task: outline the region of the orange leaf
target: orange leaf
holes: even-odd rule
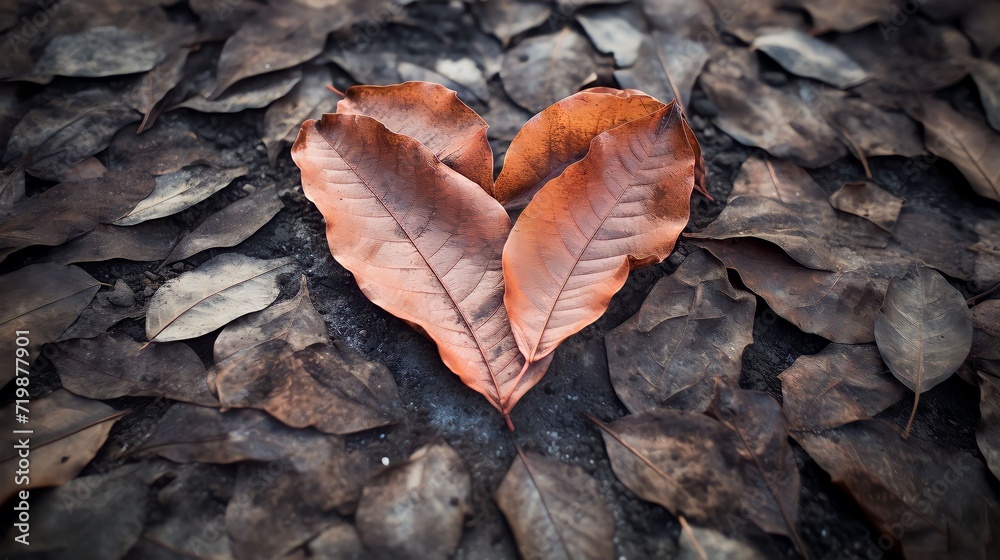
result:
[[[539,191],[517,221],[503,250],[503,270],[507,287],[505,301],[515,338],[529,365],[547,358],[563,340],[595,321],[606,311],[611,298],[623,285],[631,268],[660,261],[670,253],[689,218],[691,196],[699,154],[678,106],[672,102],[657,111],[599,134],[592,142],[588,154]]]
[[[479,185],[490,194],[494,194],[493,173],[493,157],[486,133],[488,125],[481,117],[459,99],[456,93],[441,85],[427,82],[407,82],[402,84],[386,86],[352,86],[337,106],[337,113],[365,115],[376,119],[393,132],[411,137],[422,143],[444,163]]]
[[[540,362],[521,374],[525,362],[513,338],[503,301],[504,285],[501,264],[502,248],[510,230],[510,220],[500,204],[469,179],[442,163],[425,145],[408,136],[392,132],[375,119],[362,115],[326,114],[321,121],[306,120],[292,149],[292,157],[301,170],[304,193],[325,214],[330,251],[338,262],[353,273],[364,294],[376,304],[427,334],[436,343],[444,362],[465,383],[482,394],[506,416],[519,398],[544,374],[548,362]]]
[[[665,107],[663,103],[637,90],[620,90],[608,88],[592,88],[567,97],[550,106],[530,119],[513,139],[506,154],[503,168],[496,182],[496,199],[509,208],[523,208],[540,188],[560,174],[570,164],[580,159],[586,154],[592,140],[600,133],[651,113]]]

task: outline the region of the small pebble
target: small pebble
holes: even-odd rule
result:
[[[185,266],[183,262],[178,262],[171,265],[172,270],[180,272],[183,271]]]
[[[384,466],[389,466],[390,462],[388,457],[382,457],[381,461]]]
[[[143,295],[147,298],[153,295],[154,290],[150,287],[146,287],[143,291]]]
[[[108,294],[108,301],[114,305],[124,307],[131,307],[135,302],[135,295],[134,293],[125,282],[119,279],[115,283],[112,292]]]
[[[144,275],[150,280],[155,282],[159,280],[159,276],[157,276],[154,272],[150,271],[144,271]]]

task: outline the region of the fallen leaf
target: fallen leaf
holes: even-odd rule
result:
[[[723,377],[737,383],[740,376],[743,350],[751,343],[756,300],[751,294],[732,288],[724,265],[705,251],[695,251],[686,257],[674,273],[659,280],[654,286],[637,314],[605,335],[611,380],[617,395],[633,414],[661,406],[703,412],[711,400],[715,385],[714,377]]]
[[[175,225],[161,221],[151,221],[131,226],[119,226],[100,224],[90,231],[72,239],[52,249],[43,257],[44,261],[59,264],[67,264],[85,262],[97,262],[115,259],[123,259],[141,262],[162,261],[176,244],[180,233]],[[148,184],[151,190],[154,183],[150,180]]]
[[[116,339],[105,333],[94,338],[69,340],[60,345],[52,359],[64,388],[78,395],[93,399],[106,400],[124,396],[144,396],[161,397],[208,406],[217,406],[218,402],[209,389],[206,379],[206,370],[197,354],[188,346],[180,342],[143,344],[127,338]]]
[[[596,320],[606,310],[611,298],[624,284],[630,269],[660,261],[671,252],[681,231],[687,224],[695,175],[696,153],[677,104],[670,104],[652,113],[595,136],[587,155],[541,189],[525,209],[512,230],[503,251],[503,269],[506,288],[504,300],[515,337],[528,366],[542,362],[564,340]],[[574,221],[574,228],[566,228],[566,219]]]
[[[463,73],[451,73],[457,76],[458,80],[452,78],[438,70],[439,66],[432,69],[405,60],[399,62],[397,68],[401,81],[406,82],[423,82],[437,84],[455,92],[460,99],[467,103],[488,102],[490,96],[488,86],[478,69],[470,75]]]
[[[472,11],[483,30],[499,39],[504,47],[508,46],[512,38],[528,30],[541,25],[551,16],[552,10],[547,4],[531,2],[521,2],[514,0],[489,0],[471,4]]]
[[[815,100],[824,117],[849,144],[854,144],[860,150],[863,157],[882,156],[892,156],[915,157],[927,154],[916,123],[904,113],[886,110],[857,97],[850,97],[839,91],[823,91]]]
[[[765,556],[744,542],[730,538],[717,531],[687,524],[686,520],[681,515],[681,535],[678,542],[678,551],[677,560],[706,560],[711,559],[742,560],[764,560]]]
[[[503,275],[500,265],[502,245],[510,230],[510,221],[503,207],[477,185],[439,161],[430,150],[412,138],[391,132],[370,116],[326,114],[321,121],[306,121],[291,154],[302,171],[303,190],[326,217],[328,244],[335,259],[353,273],[362,291],[375,303],[424,332],[435,342],[445,364],[469,386],[484,395],[502,414],[508,414],[519,398],[543,376],[547,363],[537,365],[522,381],[520,374],[524,363],[511,332],[503,302]]]
[[[986,113],[987,121],[994,130],[1000,131],[1000,66],[988,60],[978,60],[973,64],[970,72],[980,93],[980,97]]]
[[[306,545],[307,557],[314,558],[328,558],[340,560],[363,560],[365,556],[363,546],[359,536],[353,525],[346,523],[338,523],[323,531]]]
[[[243,350],[273,340],[282,340],[289,343],[292,350],[298,351],[317,343],[326,344],[330,342],[325,321],[311,302],[307,286],[306,275],[301,275],[299,293],[292,299],[272,305],[261,311],[240,317],[225,327],[216,339],[214,345],[214,361],[218,363]]]
[[[160,268],[168,264],[186,259],[208,249],[224,247],[233,247],[246,240],[272,219],[285,206],[272,188],[261,189],[246,197],[230,204],[218,212],[210,216],[189,234],[183,237],[179,241],[161,263]]]
[[[869,181],[846,183],[830,197],[830,204],[836,209],[862,217],[874,223],[886,231],[891,233],[895,226],[903,204],[903,200],[894,196],[873,182]]]
[[[513,139],[507,151],[504,166],[495,184],[495,199],[510,207],[524,207],[541,188],[557,177],[571,164],[583,158],[590,148],[592,140],[605,131],[648,115],[664,107],[664,104],[638,91],[592,88],[572,95],[553,104],[527,121]]]
[[[134,293],[125,282],[119,279],[115,283],[113,291],[99,291],[79,316],[59,337],[56,342],[77,338],[92,338],[102,334],[118,323],[126,319],[142,319],[145,315],[145,309],[143,305],[136,302]]]
[[[29,435],[14,434],[9,445],[0,457],[0,471],[4,475],[0,486],[0,500],[5,502],[20,490],[60,486],[74,479],[95,456],[107,438],[112,427],[127,411],[120,412],[100,402],[78,397],[63,389],[58,389],[44,397],[30,400],[29,424],[18,427],[33,430]],[[16,440],[29,440],[31,468],[30,479],[23,483],[15,483],[19,456]],[[1,411],[9,418],[14,419],[16,404],[12,403]]]
[[[699,82],[708,97],[718,107],[720,114],[712,120],[724,132],[740,143],[761,148],[777,158],[785,158],[798,165],[812,168],[825,166],[845,155],[846,151],[837,134],[815,110],[799,97],[765,84],[757,79],[757,64],[749,52],[731,50],[719,59],[710,61]]]
[[[967,224],[931,207],[908,205],[903,206],[893,231],[893,238],[912,255],[915,260],[955,278],[966,280],[974,278],[978,259],[975,251],[970,248],[977,239],[977,235],[968,229]],[[985,225],[986,220],[980,220],[979,225]]]
[[[250,409],[233,409],[221,413],[219,409],[177,402],[160,418],[150,435],[134,453],[140,458],[154,454],[177,463],[196,463],[227,464],[247,461],[270,462],[279,461],[299,453],[307,453],[310,448],[323,447],[326,441],[334,437],[312,429],[296,429],[290,428],[262,411]]]
[[[228,503],[225,520],[233,554],[236,558],[278,558],[299,547],[340,518],[336,512],[340,507],[346,509],[359,499],[364,481],[369,473],[354,454],[348,453],[342,440],[334,436],[327,436],[310,447],[266,464],[247,463],[240,465],[232,498]]]
[[[782,385],[782,406],[791,430],[809,430],[816,431],[835,428],[857,420],[869,419],[898,402],[905,396],[905,388],[894,380],[883,362],[876,346],[872,344],[856,345],[830,344],[817,354],[799,356],[792,365],[778,376]]]
[[[212,382],[224,408],[255,408],[263,410],[290,426],[299,428],[313,426],[324,432],[342,435],[396,423],[399,396],[393,376],[384,365],[368,361],[341,344],[332,347],[316,344],[296,352],[285,340],[272,339],[234,354],[214,367]]]
[[[1000,377],[1000,300],[987,300],[969,309],[973,325],[973,339],[969,357],[972,366]]]
[[[0,376],[0,386],[4,386],[15,377],[15,369],[26,370],[36,357],[42,345],[57,339],[73,322],[88,305],[100,287],[100,283],[78,267],[42,263],[23,267],[0,277],[0,291],[5,295],[0,304],[0,333],[3,351],[18,360],[14,368],[7,368]],[[16,342],[21,335],[29,341],[22,346]],[[17,348],[25,348],[28,355],[16,352]]]
[[[737,451],[744,460],[742,474],[746,489],[742,496],[741,514],[750,513],[752,522],[766,532],[789,537],[803,556],[808,556],[808,551],[796,529],[801,483],[795,456],[789,443],[784,415],[779,404],[764,392],[743,390],[735,383],[719,377],[708,413],[739,435]]]
[[[244,166],[233,168],[216,168],[208,166],[191,166],[172,173],[162,175],[155,177],[155,185],[149,196],[141,201],[129,212],[111,223],[124,226],[135,225],[142,222],[175,214],[196,204],[229,185],[236,178],[246,175],[249,170]]]
[[[951,453],[915,438],[901,439],[897,426],[883,420],[861,420],[836,429],[820,432],[802,431],[791,434],[820,467],[829,473],[833,482],[845,488],[869,517],[877,530],[889,540],[889,545],[899,547],[903,557],[915,560],[966,559],[975,558],[984,560],[996,556],[998,545],[996,527],[1000,526],[1000,509],[986,466],[964,451]]]
[[[151,26],[141,31],[113,26],[95,26],[78,33],[58,35],[44,48],[32,72],[38,76],[102,77],[139,73],[151,70],[168,56],[167,38],[177,42],[179,37],[170,37],[181,30],[168,30],[168,25]]]
[[[690,2],[682,0],[640,0],[640,4],[647,21],[652,29],[667,36],[681,37],[693,40],[707,40],[703,31],[708,31],[714,36],[718,36],[718,29],[712,26],[717,25],[715,21],[716,16],[709,2]],[[710,44],[715,41],[705,41]]]
[[[624,4],[620,6],[598,8],[576,13],[574,17],[578,21],[593,44],[600,52],[613,55],[617,66],[622,67],[627,67],[635,64],[640,54],[640,47],[643,41],[642,21],[638,12],[631,4]]]
[[[971,348],[973,333],[971,316],[962,294],[954,288],[937,271],[912,264],[903,276],[895,276],[890,280],[883,305],[875,319],[874,334],[880,353],[893,375],[916,394],[912,413],[904,431],[904,437],[908,434],[916,413],[920,395],[948,378],[965,360]]]
[[[641,499],[661,505],[676,516],[684,515],[697,523],[722,529],[728,527],[728,517],[738,512],[744,487],[736,433],[712,418],[699,413],[667,409],[653,409],[639,414],[627,416],[607,425],[595,420],[601,430],[614,473],[621,482]]]
[[[107,474],[94,474],[68,481],[65,485],[50,492],[30,497],[30,547],[13,540],[18,532],[10,531],[0,548],[0,554],[14,558],[73,558],[79,560],[117,560],[123,558],[140,537],[148,514],[147,506],[149,489],[145,483],[126,471],[120,474],[117,470]],[[32,464],[39,472],[46,468],[39,465],[38,451],[32,449]]]
[[[170,54],[154,68],[143,76],[126,95],[126,102],[144,116],[136,132],[141,133],[153,125],[163,108],[165,98],[173,88],[177,86],[183,78],[183,74],[191,48],[182,48]]]
[[[23,165],[18,163],[10,165],[0,170],[0,208],[9,208],[25,197],[25,175]]]
[[[1000,44],[1000,38],[993,32],[995,23],[1000,15],[1000,6],[990,2],[975,2],[961,16],[961,25],[964,32],[978,48],[979,53],[984,59],[990,57]]]
[[[188,108],[196,111],[208,113],[234,113],[249,109],[264,108],[288,94],[303,78],[300,69],[290,69],[270,74],[256,76],[227,89],[223,95],[212,98],[206,89],[171,108]]]
[[[279,275],[290,272],[291,258],[263,260],[234,253],[226,253],[213,258],[197,268],[164,283],[152,296],[147,310],[146,333],[149,341],[166,342],[197,337],[210,332],[241,316],[265,308],[277,298],[280,291],[277,282]]]
[[[500,74],[504,89],[513,101],[528,110],[537,113],[561,99],[579,91],[581,87],[594,79],[601,65],[597,54],[588,39],[568,26],[557,33],[537,36],[525,39],[505,53]]]
[[[61,183],[30,199],[23,199],[6,210],[0,220],[0,260],[18,250],[35,245],[56,246],[98,227],[100,223],[116,220],[150,193],[154,187],[153,178],[147,175],[128,172],[112,172],[100,178]]]
[[[283,147],[292,143],[302,122],[311,116],[331,112],[336,109],[337,97],[325,87],[333,82],[331,73],[327,67],[315,67],[304,71],[302,79],[288,94],[269,105],[265,113],[262,140],[266,148],[270,164],[274,167],[279,152]]]
[[[709,58],[709,53],[704,43],[679,36],[654,32],[651,36],[644,38],[640,46],[640,52],[635,64],[628,68],[615,70],[614,76],[622,88],[632,88],[647,92],[657,99],[669,101],[677,98],[685,108],[691,100],[691,92],[705,64]]]
[[[443,560],[450,557],[456,550],[462,533],[463,519],[469,508],[471,481],[468,470],[457,453],[444,442],[422,447],[413,453],[407,461],[382,471],[366,484],[355,516],[358,531],[365,545],[376,557],[395,558],[420,558],[430,560]]]
[[[785,0],[762,0],[754,2],[746,2],[742,0],[706,0],[707,4],[711,6],[716,15],[713,19],[703,22],[702,26],[710,29],[713,34],[718,35],[722,32],[733,35],[745,43],[752,43],[755,37],[774,28],[802,28],[806,19],[799,13],[779,9],[785,4]]]
[[[26,158],[26,172],[47,180],[63,180],[67,171],[89,157],[107,148],[115,134],[125,126],[140,119],[140,114],[123,102],[122,90],[111,85],[97,85],[92,88],[73,93],[46,92],[40,105],[28,111],[13,129],[3,157],[5,163]]]
[[[613,557],[614,520],[595,480],[578,466],[556,461],[535,453],[523,453],[518,447],[518,454],[496,491],[495,500],[512,528],[522,557],[534,558],[540,555],[550,559],[605,559]]]
[[[494,194],[492,153],[486,135],[487,123],[459,99],[454,92],[440,85],[424,82],[408,82],[390,86],[353,86],[346,91],[344,99],[337,103],[337,112],[346,115],[363,115],[375,119],[392,132],[413,138],[429,149],[440,161],[480,186],[488,193]]]
[[[961,171],[975,192],[983,196],[1000,202],[1000,136],[983,123],[969,118],[953,110],[947,102],[925,97],[920,102],[919,107],[912,110],[911,114],[924,125],[925,137],[925,144],[930,152],[951,162]]]
[[[821,81],[842,89],[847,89],[868,81],[871,77],[854,60],[832,45],[801,31],[791,29],[766,33],[756,37],[750,45],[751,50],[761,50],[790,72],[796,75]]]
[[[889,21],[892,4],[891,0],[795,0],[795,4],[799,5],[808,12],[813,22],[812,34],[818,35],[831,31],[845,33],[858,30],[873,23]]]
[[[207,165],[215,167],[223,167],[223,155],[213,144],[202,137],[196,132],[201,125],[199,120],[190,116],[182,117],[172,114],[157,121],[158,125],[138,136],[132,129],[121,130],[114,138],[108,148],[107,165],[113,171],[140,170],[158,176],[176,172],[186,167],[196,165]]]
[[[995,477],[1000,478],[1000,380],[988,373],[979,372],[980,401],[980,409],[981,417],[976,434],[976,440],[979,448],[988,466]]]

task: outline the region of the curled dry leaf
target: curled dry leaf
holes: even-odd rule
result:
[[[235,409],[222,412],[218,409],[184,403],[178,403],[171,406],[154,427],[151,434],[135,453],[139,458],[154,454],[177,463],[196,463],[227,464],[247,461],[266,462],[279,461],[293,455],[306,452],[309,448],[322,447],[336,438],[313,429],[296,429],[290,428],[262,411],[250,409]]]
[[[607,130],[648,115],[664,107],[662,103],[643,93],[632,90],[610,90],[603,88],[593,88],[572,95],[555,103],[533,117],[520,129],[508,148],[504,166],[496,181],[495,198],[507,207],[524,207],[543,186],[558,176],[570,165],[586,155],[594,138]]]
[[[533,112],[537,113],[561,99],[575,93],[582,87],[595,79],[600,66],[599,57],[588,39],[570,27],[566,27],[557,33],[527,38],[505,53],[500,74],[506,92],[515,103]],[[561,71],[552,71],[557,67]]]
[[[903,203],[902,199],[894,196],[871,181],[847,183],[830,196],[830,204],[836,209],[862,217],[874,223],[886,231],[891,233],[895,226]]]
[[[890,536],[906,558],[915,560],[968,559],[984,560],[996,557],[1000,549],[996,529],[1000,524],[1000,503],[985,465],[964,451],[951,453],[915,438],[901,439],[896,425],[881,420],[862,420],[839,428],[818,433],[810,431],[793,432],[793,437],[831,477],[832,481],[846,488],[881,533]]]
[[[100,402],[78,397],[63,389],[59,389],[45,396],[31,401],[31,423],[29,427],[34,432],[26,436],[12,435],[29,441],[31,465],[30,480],[24,484],[15,483],[19,457],[15,440],[0,455],[0,473],[3,477],[0,487],[0,501],[6,501],[20,490],[61,485],[75,478],[94,457],[106,440],[114,423],[128,412],[118,411]],[[12,404],[1,411],[9,418],[14,418],[16,404]]]
[[[26,554],[24,545],[13,540],[17,532],[11,530],[0,548],[0,554],[14,558],[63,558],[70,556],[77,560],[117,560],[124,557],[140,538],[148,513],[149,488],[143,481],[129,473],[127,466],[107,474],[95,474],[71,480],[49,493],[30,497],[30,552]],[[32,449],[32,466],[41,471],[50,467],[39,465],[37,452]]]
[[[495,498],[497,503],[513,530],[522,557],[568,560],[582,559],[602,560],[613,557],[614,520],[600,492],[597,482],[580,467],[556,461],[535,453],[523,453],[518,447],[518,454],[496,492]]]
[[[64,182],[52,187],[35,197],[21,200],[10,207],[7,213],[0,218],[0,260],[13,252],[34,245],[56,246],[97,228],[100,223],[116,220],[150,194],[154,187],[153,178],[143,173],[121,172],[112,172],[103,177],[79,181]]]
[[[209,406],[218,406],[218,401],[212,394],[206,381],[206,370],[197,354],[188,346],[180,342],[143,344],[127,338],[115,339],[106,333],[94,338],[69,340],[60,345],[57,353],[52,359],[64,388],[74,393],[88,398],[104,400],[125,396],[147,396],[162,397]]]
[[[453,555],[461,538],[464,516],[468,512],[471,483],[469,472],[457,453],[445,443],[437,443],[422,447],[413,453],[407,461],[380,472],[365,485],[356,513],[356,524],[363,542],[378,558],[418,558],[430,560],[445,560]]]
[[[291,272],[292,261],[288,258],[263,260],[234,253],[227,253],[213,258],[195,269],[166,282],[154,293],[147,309],[146,334],[149,341],[164,342],[188,339],[206,334],[241,316],[265,308],[277,298],[280,292],[277,280],[281,274]]]
[[[792,365],[778,376],[782,384],[782,407],[791,430],[821,430],[835,428],[857,420],[869,419],[902,399],[905,395],[905,388],[894,380],[883,362],[876,346],[872,344],[856,345],[830,344],[817,354],[799,356]]]
[[[180,240],[161,264],[160,268],[168,264],[188,258],[210,248],[229,247],[235,246],[247,239],[272,219],[284,206],[274,188],[264,188],[246,197],[230,204],[204,221],[194,230]]]
[[[503,46],[507,47],[513,37],[523,32],[543,24],[550,16],[552,11],[550,5],[539,2],[522,2],[515,0],[494,0],[487,2],[478,2],[471,4],[472,11],[483,30],[493,35],[500,40]]]
[[[125,215],[114,221],[114,225],[128,226],[178,213],[198,203],[227,186],[236,178],[246,175],[248,169],[244,166],[229,168],[217,168],[200,165],[183,168],[178,171],[158,176],[154,180],[155,184],[152,192]]]
[[[333,83],[331,72],[325,66],[304,70],[303,78],[287,95],[272,103],[267,108],[264,119],[264,128],[262,140],[266,148],[270,165],[275,165],[279,151],[285,146],[293,142],[302,122],[313,115],[333,112],[336,106],[336,96],[325,87]]]
[[[340,345],[332,347],[316,344],[296,352],[289,343],[279,339],[273,339],[234,354],[213,368],[213,384],[223,407],[256,408],[266,411],[289,426],[301,428],[311,426],[328,433],[347,434],[391,424],[396,421],[399,396],[393,376],[383,364],[367,361],[349,349]]]
[[[271,306],[261,311],[237,319],[225,327],[216,339],[214,346],[214,360],[218,363],[244,349],[275,339],[287,341],[295,352],[317,343],[330,343],[325,322],[310,300],[306,277],[301,275],[299,293],[294,298]]]
[[[737,453],[743,458],[742,473],[746,489],[742,495],[742,515],[750,512],[752,521],[764,531],[789,537],[803,556],[808,557],[808,552],[796,528],[801,485],[797,464],[788,437],[785,421],[780,405],[765,392],[742,390],[735,384],[719,378],[709,413],[738,435]]]
[[[725,266],[707,252],[699,250],[690,254],[672,275],[660,279],[650,292],[638,313],[605,336],[611,380],[617,395],[633,414],[661,406],[696,411],[705,411],[711,399],[717,376],[737,382],[741,373],[743,349],[751,343],[756,300],[751,293],[735,290],[729,282]]]
[[[669,255],[688,220],[691,194],[693,190],[697,156],[678,106],[672,103],[650,114],[599,134],[592,142],[589,153],[540,190],[520,216],[504,246],[503,267],[506,289],[504,300],[516,340],[528,364],[542,363],[562,341],[596,320],[605,312],[611,298],[624,284],[630,269],[660,261]]]
[[[619,84],[625,88],[633,88],[648,92],[658,99],[667,100],[678,99],[684,108],[691,101],[691,92],[702,69],[709,58],[709,53],[704,43],[677,35],[655,32],[642,40],[638,58],[632,67],[615,70],[614,75]]]
[[[0,277],[0,291],[5,295],[0,304],[0,333],[3,351],[18,360],[14,367],[7,367],[0,376],[0,386],[4,386],[15,377],[15,370],[27,370],[42,345],[56,340],[72,324],[88,305],[100,288],[100,283],[78,267],[43,263],[26,266]],[[18,331],[29,331],[27,345],[17,346]],[[16,348],[25,348],[19,354]]]
[[[727,517],[738,512],[744,488],[736,433],[716,420],[699,413],[666,409],[653,409],[639,414],[627,416],[608,425],[592,419],[601,428],[613,471],[619,480],[640,498],[663,506],[674,515],[684,515],[699,524],[721,529],[728,527]]]
[[[388,86],[353,86],[346,91],[345,98],[337,103],[338,114],[369,116],[378,121],[391,131],[417,140],[429,149],[440,161],[480,186],[488,193],[493,194],[493,157],[486,133],[488,126],[484,120],[458,98],[455,92],[437,84],[425,82],[409,82]]]
[[[870,77],[867,72],[848,56],[832,45],[801,31],[791,29],[766,33],[756,37],[751,44],[751,48],[763,51],[790,72],[799,76],[816,79],[842,89],[846,89],[868,81]]]
[[[826,166],[847,153],[838,135],[814,109],[799,97],[767,85],[757,79],[757,65],[748,52],[730,51],[721,58],[710,63],[700,79],[701,87],[719,109],[720,114],[712,120],[721,129],[740,143],[765,149],[774,157],[787,159],[798,165],[813,168]]]
[[[980,408],[981,417],[976,434],[977,444],[994,476],[1000,479],[1000,379],[986,372],[979,372]]]
[[[501,413],[508,414],[519,398],[543,375],[548,363],[537,364],[522,383],[524,360],[512,335],[503,302],[504,283],[500,256],[511,222],[500,204],[475,183],[440,162],[427,147],[410,137],[390,132],[384,125],[366,115],[325,115],[321,121],[306,121],[291,152],[301,170],[304,191],[326,217],[328,244],[335,259],[354,274],[360,288],[373,302],[427,334],[436,344],[445,364],[468,385],[485,396]]]
[[[952,163],[961,171],[976,193],[1000,202],[1000,135],[986,125],[963,115],[952,109],[946,101],[926,97],[921,99],[919,107],[911,110],[911,114],[924,125],[926,146],[930,152],[946,159]]]
[[[598,51],[613,55],[617,67],[629,67],[636,63],[644,37],[642,30],[643,24],[638,12],[633,5],[627,3],[622,6],[618,6],[597,8],[574,14],[575,18],[580,24]]]
[[[186,108],[205,113],[234,113],[250,109],[264,108],[286,95],[301,81],[302,75],[300,69],[293,69],[251,78],[229,89],[220,97],[209,99],[207,90],[203,89],[198,93],[178,104],[174,108]],[[210,88],[211,83],[206,83],[203,88]]]
[[[948,283],[940,273],[925,267],[911,265],[904,275],[890,280],[882,307],[875,319],[874,334],[880,353],[893,375],[916,394],[911,415],[903,436],[908,434],[917,410],[920,394],[942,382],[958,369],[968,356],[972,344],[973,332],[971,316],[962,294]]]

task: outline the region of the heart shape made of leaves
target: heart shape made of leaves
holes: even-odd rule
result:
[[[356,86],[347,90],[334,113],[304,122],[291,153],[301,171],[304,193],[325,216],[329,248],[336,261],[352,273],[367,298],[434,340],[445,365],[499,410],[513,429],[509,414],[519,399],[545,375],[556,346],[600,317],[633,268],[662,261],[672,250],[688,221],[693,188],[703,192],[704,168],[699,145],[675,102],[664,104],[640,91],[593,87],[559,101],[529,120],[511,143],[502,171],[494,183],[486,122],[445,87],[420,81],[390,86]],[[525,208],[513,227],[504,206]]]

